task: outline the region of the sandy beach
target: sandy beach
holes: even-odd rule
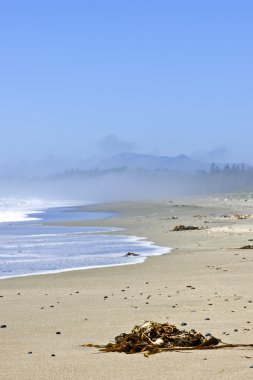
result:
[[[253,250],[238,248],[252,243],[253,235],[253,199],[243,194],[203,198],[172,199],[160,201],[130,202],[88,206],[84,209],[119,212],[113,217],[107,220],[76,222],[72,225],[123,227],[123,234],[145,237],[158,245],[172,247],[172,251],[166,255],[148,258],[143,264],[67,272],[63,273],[24,277],[0,280],[0,378],[6,380],[27,379],[97,379],[101,380],[126,379],[253,379],[253,349],[233,349],[162,353],[146,358],[141,354],[130,355],[115,353],[99,353],[97,349],[80,347],[84,343],[106,344],[122,332],[130,332],[134,326],[148,320],[171,323],[181,328],[182,322],[186,330],[194,329],[204,334],[210,333],[227,343],[253,343]],[[199,226],[201,230],[176,232],[171,230],[178,224]]]

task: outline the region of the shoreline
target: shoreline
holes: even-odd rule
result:
[[[142,256],[138,257],[143,260],[139,262],[120,263],[107,265],[96,266],[71,268],[52,271],[44,273],[36,273],[19,275],[15,275],[7,277],[0,277],[0,281],[5,280],[17,278],[21,278],[35,276],[45,276],[50,275],[59,274],[67,272],[72,272],[88,270],[97,269],[111,268],[119,266],[123,266],[134,265],[142,264],[149,258],[156,256],[161,256],[165,255],[170,254],[171,251],[167,253],[158,254],[154,254],[149,256]]]
[[[62,252],[72,249],[68,245],[64,246],[64,241],[57,240],[57,236],[72,236],[73,243],[77,243],[77,237],[80,237],[80,249],[83,249],[84,254],[79,255],[78,248],[73,250],[72,255],[66,256],[71,259],[65,263],[60,264],[61,260],[60,252],[56,255],[47,241],[31,241],[31,245],[37,247],[37,243],[41,252],[38,257],[29,256],[31,249],[26,253],[26,246],[19,245],[19,241],[12,241],[12,246],[17,245],[18,252],[22,252],[21,259],[23,255],[28,255],[27,263],[32,262],[38,267],[32,271],[20,269],[18,265],[20,259],[11,252],[8,256],[8,247],[9,241],[3,241],[3,245],[6,244],[7,251],[2,253],[6,255],[8,264],[8,258],[17,259],[17,265],[15,268],[15,261],[12,261],[13,267],[0,268],[0,280],[22,277],[55,274],[71,271],[105,268],[126,265],[130,265],[143,263],[148,257],[166,254],[171,251],[171,247],[162,247],[157,245],[143,237],[122,233],[125,229],[112,226],[110,222],[111,216],[119,214],[115,212],[99,211],[99,204],[97,211],[89,211],[89,207],[94,207],[94,203],[93,205],[64,206],[64,212],[62,212],[63,207],[42,210],[45,216],[45,220],[38,221],[36,224],[22,224],[20,225],[18,221],[12,224],[18,229],[20,235],[26,233],[28,239],[36,237],[42,239],[46,237],[50,238],[56,236],[56,241],[52,244],[60,244]],[[43,265],[40,266],[40,261],[49,251],[49,256],[56,264],[50,265],[52,269],[43,270]],[[118,242],[117,248],[111,249],[110,242],[106,244],[101,245],[101,241],[110,239],[112,233],[115,237],[114,243]],[[57,217],[55,221],[50,221],[47,214],[52,215],[52,209],[56,216],[61,218],[57,222]],[[131,257],[124,259],[129,251],[134,252],[136,257]],[[92,250],[93,260],[97,261],[97,264],[89,260],[90,253],[88,249]],[[100,219],[105,220],[106,226],[100,227]],[[93,227],[88,227],[83,224],[93,221]],[[75,259],[80,258],[82,257],[82,265],[76,263]],[[88,215],[87,219],[79,220],[79,215],[84,217]],[[68,215],[71,210],[71,219],[67,220]],[[22,227],[32,231],[28,233],[26,229],[23,233]],[[103,249],[108,250],[108,256],[104,253]],[[91,236],[93,238],[92,243],[88,243]],[[15,238],[16,235],[9,234],[11,238]],[[45,252],[44,244],[47,248],[47,252]],[[90,217],[91,212],[95,217]],[[30,219],[30,214],[26,216]],[[35,235],[34,228],[37,229]],[[76,220],[73,218],[76,214]]]
[[[202,333],[210,332],[215,336],[229,343],[252,343],[253,311],[252,279],[253,263],[251,251],[238,249],[253,236],[252,217],[240,221],[232,216],[237,213],[251,213],[253,209],[253,200],[246,201],[230,194],[231,199],[225,201],[223,197],[216,198],[186,199],[170,201],[128,202],[87,207],[118,210],[122,213],[107,220],[82,222],[85,226],[113,224],[126,229],[122,234],[143,236],[161,246],[173,246],[169,254],[149,257],[140,265],[129,265],[65,272],[53,274],[4,279],[0,283],[1,324],[6,324],[8,328],[0,329],[3,350],[0,369],[6,379],[67,379],[71,378],[80,379],[84,377],[91,379],[151,379],[155,376],[163,380],[168,374],[175,379],[218,379],[251,379],[252,375],[253,351],[236,349],[188,353],[178,352],[158,354],[147,360],[142,355],[106,354],[97,354],[97,350],[79,347],[84,343],[106,343],[122,332],[129,332],[134,326],[148,320],[172,323],[179,327],[184,322],[187,330],[192,328]],[[170,231],[177,224],[205,226],[205,230],[174,232]]]

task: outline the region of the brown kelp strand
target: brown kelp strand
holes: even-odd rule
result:
[[[174,231],[180,231],[195,230],[201,230],[204,228],[200,227],[199,227],[191,225],[187,226],[183,225],[177,225],[171,230]]]
[[[165,351],[188,350],[215,349],[237,347],[253,347],[253,344],[231,344],[221,343],[220,339],[218,339],[211,335],[206,337],[194,330],[187,331],[178,329],[177,327],[168,323],[158,323],[150,321],[146,321],[143,325],[135,326],[129,334],[123,333],[115,337],[115,342],[104,345],[90,344],[84,344],[83,347],[94,347],[98,348],[103,352],[123,352],[127,354],[142,353],[146,356]]]

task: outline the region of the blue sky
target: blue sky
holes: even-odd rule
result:
[[[34,159],[48,156],[84,158],[98,151],[111,134],[118,147],[131,147],[140,152],[162,154],[171,156],[183,153],[189,154],[200,151],[211,151],[221,146],[225,159],[243,160],[253,163],[252,143],[253,137],[253,21],[253,1],[193,1],[146,0],[109,1],[57,1],[16,1],[0,1],[0,112],[1,142],[0,159],[24,157]]]

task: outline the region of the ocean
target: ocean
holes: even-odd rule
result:
[[[39,199],[0,198],[0,279],[12,277],[52,273],[74,270],[141,263],[149,256],[165,254],[169,252],[170,248],[157,246],[143,237],[120,235],[121,230],[117,226],[107,227],[99,227],[99,218],[110,218],[115,213],[95,212],[84,212],[78,207],[77,202],[65,201],[46,201]],[[69,227],[57,226],[57,222],[69,221],[92,220],[97,220],[98,227]],[[139,256],[125,256],[129,252],[133,252]],[[48,222],[54,222],[54,226],[44,225]],[[118,233],[112,235],[111,232]]]

